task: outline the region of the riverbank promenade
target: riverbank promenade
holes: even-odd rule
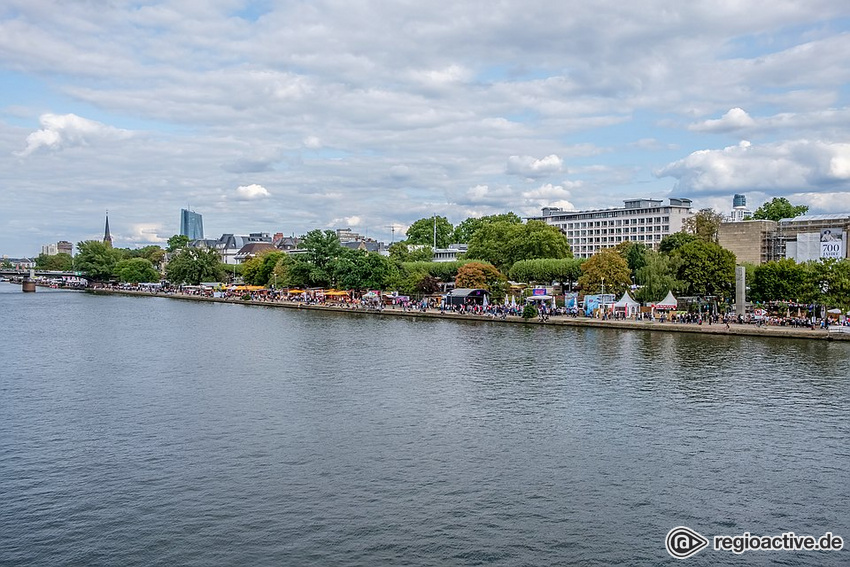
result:
[[[754,324],[707,324],[662,322],[658,321],[606,320],[566,315],[550,317],[546,320],[524,318],[509,315],[502,317],[485,314],[464,314],[430,308],[424,311],[416,309],[404,309],[400,306],[386,306],[382,308],[366,307],[356,303],[312,303],[282,299],[278,300],[213,297],[176,292],[124,290],[107,288],[93,288],[86,292],[98,295],[120,295],[146,297],[159,297],[178,300],[304,310],[345,313],[354,315],[448,319],[481,322],[530,325],[581,327],[634,330],[656,332],[696,333],[718,335],[758,336],[777,338],[791,338],[817,340],[850,341],[850,333],[847,327],[834,327],[830,330],[783,326],[758,326]]]

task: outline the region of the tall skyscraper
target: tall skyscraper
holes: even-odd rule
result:
[[[747,207],[746,196],[742,194],[735,194],[733,198],[733,207],[729,219],[732,222],[740,222],[753,214]]]
[[[203,239],[204,235],[202,215],[186,209],[181,209],[180,235],[188,236],[189,241]]]

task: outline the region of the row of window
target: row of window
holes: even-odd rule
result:
[[[660,225],[662,226],[632,227],[628,228],[604,229],[578,230],[570,230],[566,231],[566,235],[571,238],[598,235],[610,235],[648,233],[654,232],[667,234],[669,231],[669,225]]]
[[[571,214],[568,216],[561,216],[557,214],[553,215],[556,221],[564,218],[577,219],[613,218],[622,216],[649,215],[668,212],[672,209],[668,207],[663,207],[663,212],[661,207],[652,207],[654,208],[636,209],[632,208],[628,209],[617,209],[609,211],[599,211],[575,214]],[[683,209],[687,211],[689,207],[675,207],[678,209]]]
[[[593,237],[573,239],[570,244],[573,249],[581,249],[585,244],[600,243],[618,243],[626,241],[651,242],[660,242],[662,235],[658,234],[652,235],[638,235],[635,237],[613,236]]]
[[[630,219],[626,219],[607,221],[572,222],[562,223],[558,226],[565,230],[584,228],[597,228],[614,227],[634,225],[660,224],[662,223],[669,224],[669,215],[662,217],[645,217]]]

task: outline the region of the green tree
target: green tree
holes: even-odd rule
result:
[[[668,292],[679,293],[684,287],[683,283],[676,278],[681,260],[678,256],[670,256],[650,250],[645,253],[645,265],[636,271],[636,283],[640,286],[635,293],[635,299],[642,302],[656,302],[662,300]]]
[[[687,232],[694,235],[703,241],[717,243],[719,228],[724,216],[710,208],[706,208],[699,211],[690,217],[686,218],[683,222],[683,231]]]
[[[494,302],[498,302],[504,299],[506,280],[504,276],[493,265],[477,262],[470,262],[465,264],[459,269],[455,282],[456,288],[465,288],[484,289],[490,292],[491,298]]]
[[[276,278],[274,271],[275,267],[281,258],[287,255],[283,252],[278,250],[270,249],[264,251],[252,258],[242,263],[242,273],[244,281],[250,285],[264,286],[275,285],[279,286],[281,282],[274,283]]]
[[[138,249],[132,250],[127,255],[128,258],[143,258],[149,260],[155,267],[163,262],[165,258],[166,252],[164,249],[156,245],[150,245]]]
[[[490,262],[501,270],[508,271],[517,261],[544,258],[560,259],[573,257],[566,236],[557,228],[541,221],[532,220],[525,224],[513,224],[503,221],[488,223],[476,230],[469,242],[466,258]]]
[[[510,233],[510,240],[506,243],[509,256],[509,265],[503,268],[508,269],[516,262],[522,260],[547,258],[556,259],[572,258],[572,253],[567,238],[558,228],[542,221],[531,220],[524,224],[514,225]]]
[[[461,266],[473,261],[471,260],[458,260],[450,262],[407,262],[402,264],[402,268],[408,273],[419,271],[427,273],[443,282],[447,282],[454,281]]]
[[[114,249],[101,241],[91,240],[77,243],[77,254],[74,260],[74,266],[77,270],[82,272],[88,277],[92,279],[102,281],[111,279],[114,274],[115,265],[122,259],[122,253],[118,250]]]
[[[775,197],[770,201],[763,204],[753,213],[752,218],[758,220],[768,220],[779,221],[784,218],[793,218],[804,214],[808,211],[809,207],[804,205],[793,205],[785,197]]]
[[[492,215],[475,218],[467,218],[455,227],[452,240],[456,243],[469,243],[472,236],[478,229],[487,224],[498,222],[506,222],[509,224],[521,224],[523,219],[511,211],[504,214]]]
[[[345,249],[341,244],[335,232],[330,230],[323,231],[315,229],[303,236],[299,244],[299,248],[307,250],[304,258],[309,265],[309,275],[303,285],[311,285],[321,287],[326,287],[330,285],[333,279],[332,265],[336,259],[340,257]],[[298,270],[304,270],[302,265]]]
[[[485,261],[501,268],[509,268],[513,263],[507,249],[507,245],[511,237],[514,225],[503,221],[499,222],[488,223],[478,228],[473,234],[468,244],[468,250],[464,256],[468,259]]]
[[[824,259],[807,263],[807,276],[804,288],[806,295],[805,299],[807,302],[834,307],[850,308],[850,260]]]
[[[132,258],[119,261],[115,267],[115,274],[119,281],[136,284],[140,282],[158,282],[160,279],[160,274],[154,267],[150,260],[143,258]]]
[[[347,250],[333,261],[332,272],[333,286],[345,289],[361,290],[376,289],[388,289],[400,279],[399,270],[397,264],[388,258],[376,253],[370,253],[360,250]]]
[[[636,274],[638,270],[646,265],[646,256],[648,249],[645,244],[638,242],[626,241],[619,244],[615,247],[627,262],[632,274]]]
[[[399,263],[407,262],[430,261],[433,259],[433,248],[429,245],[421,245],[413,250],[409,250],[407,241],[402,241],[391,244],[388,250],[390,254],[390,258]]]
[[[792,259],[782,259],[777,261],[772,261],[755,267],[752,279],[749,282],[751,300],[760,302],[773,301],[795,301],[800,300],[806,295],[807,269],[805,265],[798,264]]]
[[[685,285],[684,293],[694,296],[716,296],[720,298],[731,298],[734,286],[736,258],[733,253],[714,243],[697,240],[680,247],[675,253],[681,260],[677,276]]]
[[[660,242],[659,247],[659,251],[666,254],[669,254],[689,243],[698,240],[698,236],[686,232],[680,231],[681,232],[674,233],[664,237]]]
[[[578,284],[585,293],[601,293],[604,282],[605,292],[619,295],[626,291],[631,284],[631,273],[625,259],[613,248],[608,248],[597,252],[581,264],[582,275],[579,279]]]
[[[439,281],[434,277],[423,271],[414,271],[405,275],[399,286],[400,291],[408,295],[433,294],[439,289]]]
[[[433,246],[434,240],[435,224],[436,226],[436,240],[437,248],[446,248],[451,242],[453,231],[453,226],[445,217],[439,216],[418,219],[406,230],[406,241],[410,244],[420,244]]]
[[[11,262],[8,258],[5,258],[0,265],[1,266],[5,269],[9,269],[13,268],[13,266]]]
[[[565,259],[543,259],[521,260],[514,263],[509,272],[509,276],[512,280],[520,282],[550,284],[555,281],[559,282],[564,290],[571,289],[573,282],[577,281],[582,274],[581,265],[584,260],[576,258],[567,258]]]
[[[204,281],[220,281],[225,275],[221,267],[220,257],[217,251],[211,249],[195,248],[184,248],[171,258],[166,268],[167,279],[174,284],[184,284],[197,285]]]
[[[174,235],[167,240],[167,252],[172,253],[184,248],[188,245],[189,241],[188,236],[182,235]]]
[[[71,271],[73,268],[73,259],[68,253],[57,253],[59,254],[52,255],[40,254],[36,259],[36,268],[49,271]]]

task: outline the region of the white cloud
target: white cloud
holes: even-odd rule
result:
[[[677,186],[680,190],[711,193],[747,190],[778,190],[783,191],[807,189],[829,191],[834,184],[850,182],[850,144],[800,140],[758,145],[745,142],[719,150],[700,150],[683,159],[667,165],[656,172],[659,177],[675,177],[678,181]]]
[[[87,146],[130,138],[133,134],[129,131],[120,129],[110,126],[72,114],[59,115],[53,114],[42,114],[39,120],[41,129],[28,135],[26,139],[26,148],[15,154],[21,157],[25,157],[42,148],[53,150],[60,150],[64,148],[76,146]]]
[[[540,159],[536,159],[530,156],[510,156],[507,163],[506,172],[510,174],[532,179],[536,178],[545,177],[561,171],[563,167],[563,162],[561,158],[553,154]]]
[[[264,199],[271,196],[270,192],[262,185],[254,184],[236,187],[236,196],[237,200],[247,201]]]
[[[537,188],[522,192],[522,201],[523,205],[522,209],[526,215],[539,215],[542,207],[558,207],[567,210],[575,210],[576,208],[571,201],[571,190],[581,188],[582,182],[575,182],[567,181],[562,185],[545,184]]]
[[[478,200],[483,199],[487,197],[489,192],[489,187],[486,185],[478,185],[469,189],[468,189],[466,194],[469,199],[474,200]]]
[[[160,243],[165,243],[170,236],[164,236],[167,232],[161,224],[145,223],[131,223],[129,226],[129,234],[127,238],[130,242],[139,244]]]
[[[757,123],[747,112],[740,108],[732,108],[719,119],[709,120],[699,123],[690,125],[688,129],[692,131],[701,132],[729,132],[753,127]]]
[[[33,245],[22,236],[33,226],[45,242],[98,233],[104,209],[129,211],[114,223],[174,226],[179,208],[190,203],[203,213],[208,233],[262,231],[298,233],[354,216],[373,230],[438,213],[460,222],[466,214],[490,214],[562,204],[590,208],[619,205],[624,197],[668,195],[673,181],[680,196],[726,201],[732,192],[837,195],[824,203],[841,204],[850,165],[842,146],[850,129],[848,5],[834,0],[760,0],[709,4],[652,0],[634,4],[613,1],[497,3],[484,10],[471,4],[437,0],[421,3],[265,2],[262,18],[239,17],[235,0],[160,3],[70,2],[59,11],[51,0],[6,0],[0,18],[0,60],[5,71],[0,119],[0,186],[5,187],[0,215],[0,253],[31,254]],[[137,135],[67,113],[96,108],[102,121],[134,129]],[[746,136],[754,145],[721,149]],[[40,127],[20,127],[49,111]],[[261,199],[262,206],[237,206],[249,198]]]
[[[312,135],[305,137],[303,141],[304,146],[309,149],[320,149],[323,145],[321,140],[319,137]]]
[[[332,227],[339,228],[351,228],[358,227],[362,225],[362,218],[359,216],[353,215],[355,216],[340,217],[332,219],[326,226],[330,228]]]
[[[553,201],[557,200],[570,198],[571,194],[571,189],[581,188],[581,182],[571,182],[567,181],[562,185],[558,185],[546,184],[534,189],[522,193],[522,197],[527,200]]]

